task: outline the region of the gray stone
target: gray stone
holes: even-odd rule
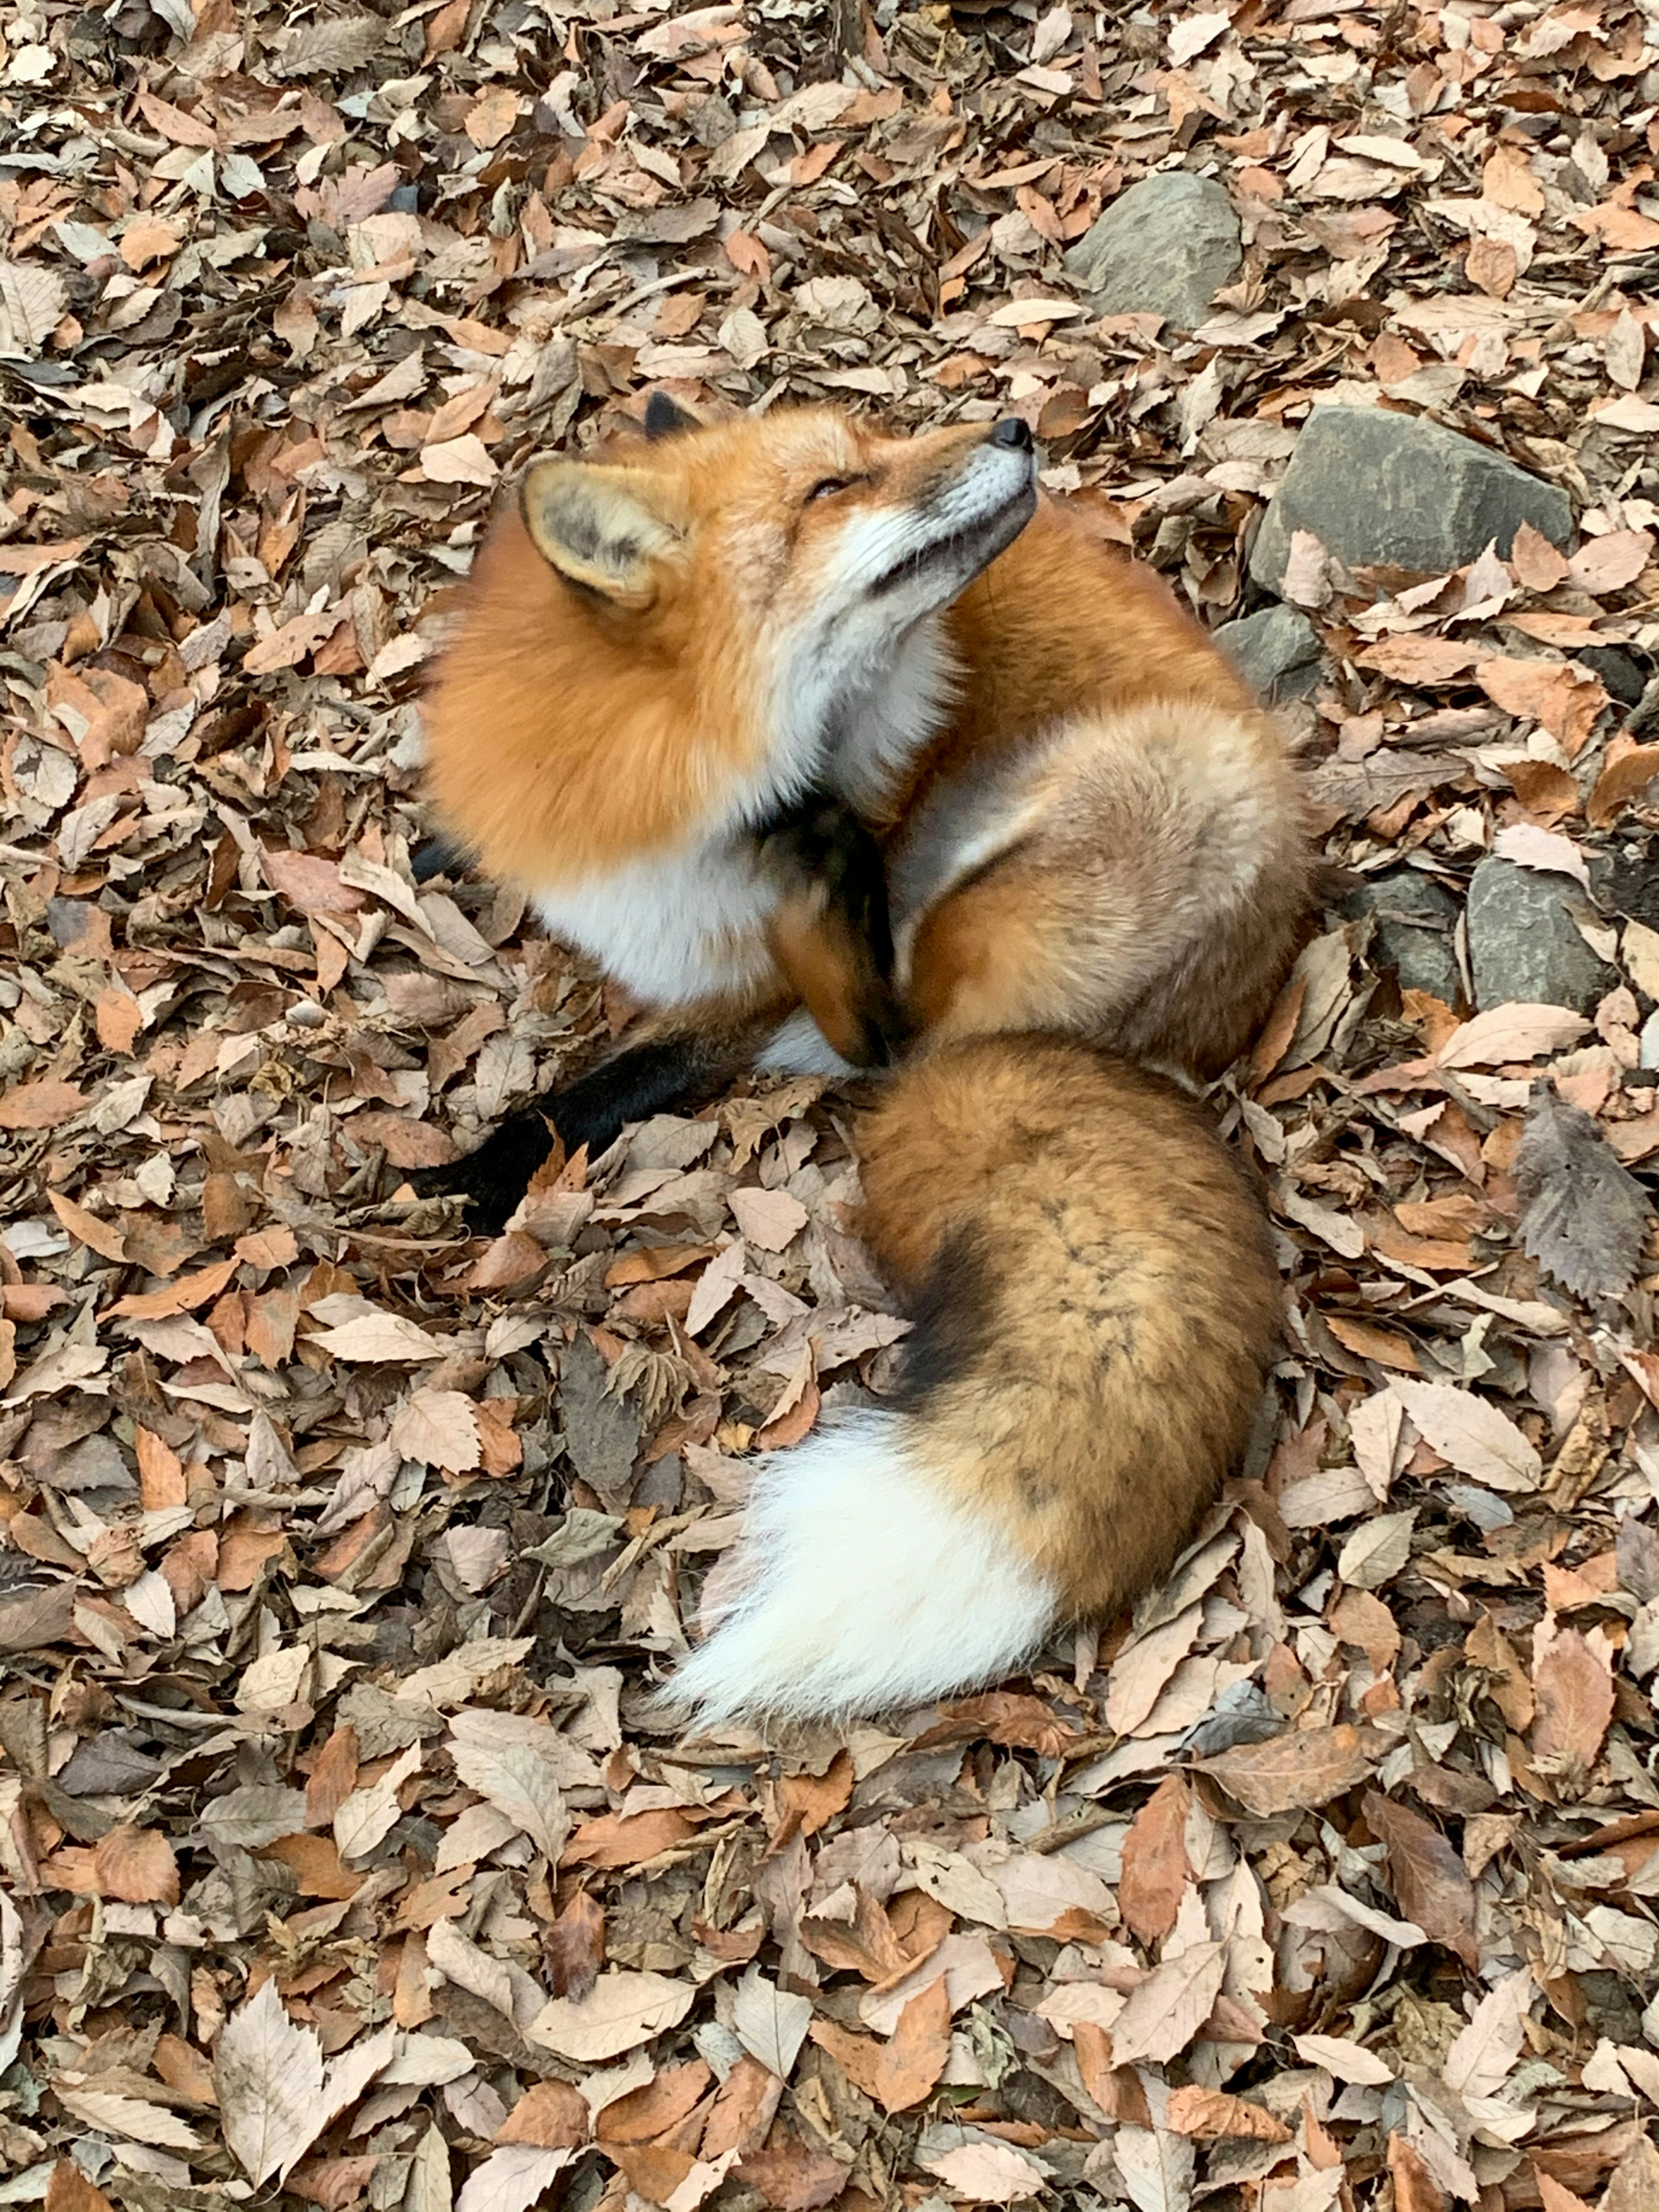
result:
[[[1291,606],[1275,605],[1219,627],[1212,635],[1256,691],[1269,702],[1307,696],[1318,684],[1322,648],[1318,634],[1307,617]]]
[[[1342,911],[1350,917],[1374,916],[1372,957],[1376,965],[1396,971],[1401,988],[1425,991],[1453,1006],[1464,996],[1462,981],[1454,946],[1453,933],[1460,909],[1457,899],[1440,884],[1414,868],[1402,868],[1367,879],[1345,899]]]
[[[1177,329],[1190,331],[1206,320],[1215,293],[1234,279],[1243,266],[1239,226],[1229,195],[1219,184],[1186,171],[1154,173],[1116,198],[1064,258],[1068,271],[1087,289],[1096,314],[1158,313]]]
[[[1511,1002],[1546,1003],[1589,1014],[1604,994],[1620,981],[1616,971],[1599,959],[1575,923],[1574,914],[1592,912],[1580,885],[1572,878],[1540,872],[1492,855],[1478,865],[1472,879],[1467,906],[1468,943],[1476,1004],[1481,1012]]]
[[[1640,666],[1626,653],[1613,647],[1580,647],[1572,655],[1599,677],[1613,699],[1621,704],[1632,707],[1639,702],[1645,689],[1645,678]]]
[[[1347,568],[1382,562],[1431,574],[1474,560],[1491,541],[1506,556],[1520,523],[1527,520],[1558,545],[1570,536],[1573,518],[1568,495],[1468,438],[1425,420],[1376,409],[1322,405],[1314,410],[1299,435],[1287,471],[1259,530],[1249,563],[1255,581],[1276,592],[1282,584],[1293,532],[1310,532]]]

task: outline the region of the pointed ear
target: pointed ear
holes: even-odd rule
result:
[[[685,535],[667,484],[649,471],[550,459],[532,464],[522,481],[520,508],[532,540],[550,564],[570,581],[601,593],[620,605],[643,609],[656,596],[660,566]]]
[[[644,428],[647,438],[653,441],[675,436],[702,428],[700,421],[693,413],[678,403],[666,392],[658,389],[652,392],[647,400],[644,418]]]

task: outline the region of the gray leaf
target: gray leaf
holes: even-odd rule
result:
[[[1608,1147],[1593,1118],[1559,1097],[1547,1079],[1534,1083],[1516,1163],[1516,1185],[1522,1207],[1521,1225],[1524,1248],[1558,1283],[1581,1297],[1619,1297],[1629,1289],[1638,1270],[1650,1207],[1646,1194]]]

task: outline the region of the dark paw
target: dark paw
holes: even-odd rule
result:
[[[422,1197],[459,1196],[466,1204],[468,1226],[478,1233],[498,1234],[522,1200],[532,1176],[551,1153],[556,1139],[546,1116],[533,1109],[508,1119],[471,1153],[447,1165],[413,1171],[407,1179]]]

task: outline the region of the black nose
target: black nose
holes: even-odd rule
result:
[[[998,447],[1014,451],[1030,453],[1034,449],[1034,442],[1030,429],[1023,419],[1011,416],[998,421],[989,434],[989,442]]]

